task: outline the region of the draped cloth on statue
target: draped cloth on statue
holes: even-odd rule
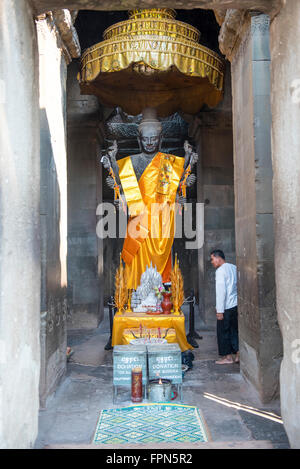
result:
[[[136,289],[140,282],[141,275],[151,263],[155,266],[165,282],[170,281],[171,263],[171,250],[174,238],[175,228],[175,204],[176,192],[183,172],[184,158],[158,152],[146,168],[138,182],[129,156],[118,161],[120,179],[128,207],[130,216],[127,227],[127,231],[122,252],[122,257],[125,263],[125,269],[127,277],[127,287]]]

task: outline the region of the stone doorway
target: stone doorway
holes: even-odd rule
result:
[[[93,328],[100,324],[104,316],[104,306],[113,290],[114,273],[123,241],[119,239],[100,241],[96,235],[96,207],[101,202],[111,200],[111,195],[105,185],[105,176],[97,157],[113,137],[123,138],[121,151],[125,154],[138,151],[129,129],[137,118],[125,115],[121,110],[108,109],[100,105],[96,97],[80,95],[77,79],[79,60],[73,60],[68,69],[67,94],[68,164],[68,303],[70,314],[69,329]],[[177,116],[168,127],[175,129],[176,118],[184,130],[173,151],[180,154],[180,143],[187,134],[194,142],[200,155],[197,172],[198,179],[197,188],[190,196],[205,204],[205,246],[196,253],[185,253],[186,272],[196,293],[199,313],[203,327],[211,329],[215,328],[215,297],[214,272],[209,263],[209,251],[214,248],[220,248],[225,251],[228,261],[235,263],[235,231],[241,241],[246,225],[240,224],[235,230],[234,203],[234,178],[232,132],[232,106],[230,65],[227,61],[227,69],[224,100],[214,111],[205,108],[196,116]],[[278,395],[278,362],[280,358],[280,346],[271,368],[268,356],[260,352],[261,343],[258,339],[263,330],[258,328],[252,333],[249,325],[247,309],[251,308],[259,314],[260,296],[248,298],[248,290],[242,293],[243,283],[241,283],[241,323],[243,355],[242,373],[260,392],[262,399],[268,400]],[[109,25],[126,17],[126,12],[106,12],[84,11],[79,13],[74,24],[78,31],[82,49],[101,40],[103,30]],[[219,28],[212,11],[200,10],[178,10],[178,18],[198,27],[202,34],[201,42],[219,52],[218,40]],[[269,38],[261,25],[267,24],[264,15],[250,17],[248,25],[253,32],[260,31],[256,39],[262,43],[263,53],[267,53],[265,43]],[[236,149],[235,165],[236,183],[253,170],[254,159],[247,168],[247,158]],[[236,196],[236,212],[239,216],[241,210],[249,214],[248,200],[241,198],[244,189],[240,188]],[[257,279],[255,254],[252,250],[251,259],[253,266],[253,287],[255,292]],[[257,218],[263,222],[273,218],[268,206],[268,217],[257,208]],[[272,243],[270,243],[270,251],[263,265],[272,270]],[[274,294],[274,279],[271,274],[270,282],[266,287],[270,297]],[[272,370],[269,382],[264,380],[265,370]],[[272,238],[269,223],[263,236]],[[180,240],[175,240],[178,250],[183,252]],[[251,181],[249,197],[253,197],[254,186]],[[270,172],[270,149],[266,169]],[[242,255],[238,248],[239,263],[242,267]],[[250,50],[256,46],[254,42],[246,46]],[[253,67],[261,58],[253,57]],[[237,94],[239,81],[236,76],[235,83]],[[239,65],[237,60],[234,64],[236,73]],[[242,107],[244,95],[238,101]],[[236,108],[236,116],[240,115],[241,110]],[[267,136],[261,143],[268,144]],[[166,127],[172,121],[165,120]],[[274,313],[274,308],[269,310],[270,315]],[[277,337],[273,345],[277,347]],[[251,284],[249,278],[245,285]],[[269,81],[266,75],[263,80]],[[256,238],[253,232],[252,241]]]

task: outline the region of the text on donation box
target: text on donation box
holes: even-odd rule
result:
[[[150,354],[148,349],[148,357],[149,379],[155,379],[159,377],[171,380],[175,384],[182,383],[182,374],[181,357],[181,353],[176,352],[172,351],[159,351]]]
[[[115,353],[113,355],[113,384],[122,386],[123,385],[131,385],[131,374],[132,368],[141,367],[142,369],[142,380],[143,384],[147,384],[147,374],[146,357],[146,353],[134,353],[126,351]]]

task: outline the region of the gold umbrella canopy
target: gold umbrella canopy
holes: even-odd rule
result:
[[[86,50],[82,57],[79,79],[82,94],[92,94],[98,96],[102,103],[110,107],[120,106],[126,113],[133,115],[140,114],[145,107],[156,107],[159,116],[167,116],[179,110],[191,114],[197,113],[205,103],[210,107],[215,107],[223,97],[224,69],[224,62],[216,53],[199,44],[200,32],[195,28],[185,23],[175,20],[176,11],[169,9],[137,9],[129,12],[129,20],[115,24],[104,31],[104,40]]]

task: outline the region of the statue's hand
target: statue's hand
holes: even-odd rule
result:
[[[184,143],[185,157],[185,163],[184,167],[186,168],[188,165],[190,161],[190,157],[192,153],[192,147],[186,139]]]
[[[195,163],[196,164],[199,158],[198,153],[194,152],[192,152],[192,165],[193,167]]]
[[[189,155],[188,156],[192,153],[192,147],[186,139],[184,143],[185,156]]]
[[[185,166],[184,164],[185,170],[191,161],[192,161],[192,167],[198,160],[198,154],[195,152],[194,152],[192,147],[187,140],[184,142],[185,158]]]
[[[123,192],[121,192],[120,195],[121,199],[119,198],[113,201],[117,211],[123,210],[123,206],[125,211],[126,211],[126,201],[125,196]]]
[[[118,151],[118,147],[117,142],[118,141],[114,140],[112,145],[108,148],[108,156],[109,156],[111,160],[116,160],[116,156]]]
[[[101,163],[103,164],[104,168],[108,170],[108,172],[111,166],[110,160],[108,156],[107,155],[103,155],[101,159]]]
[[[114,179],[110,176],[109,175],[106,179],[106,182],[109,188],[110,187],[112,189],[114,189]]]
[[[114,205],[117,211],[120,211],[122,207],[122,203],[120,199],[116,199],[115,201],[114,199]]]
[[[186,182],[187,187],[190,187],[195,184],[197,178],[196,177],[194,174],[190,174],[187,179]]]
[[[177,201],[181,206],[182,204],[182,206],[186,204],[187,200],[186,198],[181,195],[177,197]]]
[[[118,141],[114,140],[113,145],[110,146],[107,151],[107,154],[102,156],[101,161],[101,162],[106,169],[109,170],[110,168],[111,167],[112,167],[114,171],[117,164],[116,161],[116,156],[118,151],[118,147],[117,142]]]

